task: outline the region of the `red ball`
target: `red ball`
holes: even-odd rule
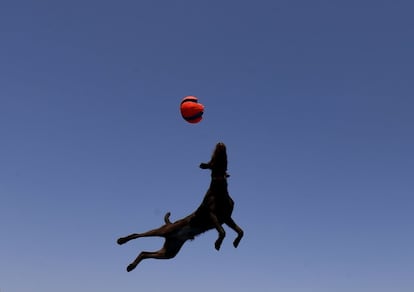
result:
[[[185,97],[184,97],[181,103],[180,108],[182,116],[187,122],[192,123],[197,123],[201,121],[202,120],[202,116],[204,112],[204,106],[200,103],[198,101],[197,97],[193,96],[187,96]]]

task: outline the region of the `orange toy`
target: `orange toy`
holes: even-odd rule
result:
[[[202,120],[202,116],[204,112],[204,106],[200,103],[198,101],[197,97],[193,96],[187,96],[185,97],[184,97],[181,103],[180,108],[182,116],[187,122],[192,123],[194,124],[199,122]]]

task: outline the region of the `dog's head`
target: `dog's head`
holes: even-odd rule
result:
[[[209,169],[213,172],[211,174],[213,178],[226,178],[231,176],[227,174],[227,156],[226,147],[224,143],[220,142],[218,143],[217,143],[210,161],[207,163],[202,163],[200,164],[200,168],[205,169]]]
[[[221,142],[220,142],[218,143],[217,143],[210,162],[210,167],[212,171],[212,177],[216,177],[218,178],[223,177],[225,178],[229,176],[227,173],[227,153],[225,144]]]

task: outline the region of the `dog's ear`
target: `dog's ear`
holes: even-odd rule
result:
[[[198,166],[202,169],[210,169],[211,168],[209,164],[207,163],[202,163]]]

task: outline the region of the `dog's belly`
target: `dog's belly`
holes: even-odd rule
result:
[[[189,226],[184,226],[186,227],[181,228],[174,233],[174,237],[181,238],[179,239],[185,240],[190,239],[194,239],[195,236],[201,233],[201,231],[200,229]]]

